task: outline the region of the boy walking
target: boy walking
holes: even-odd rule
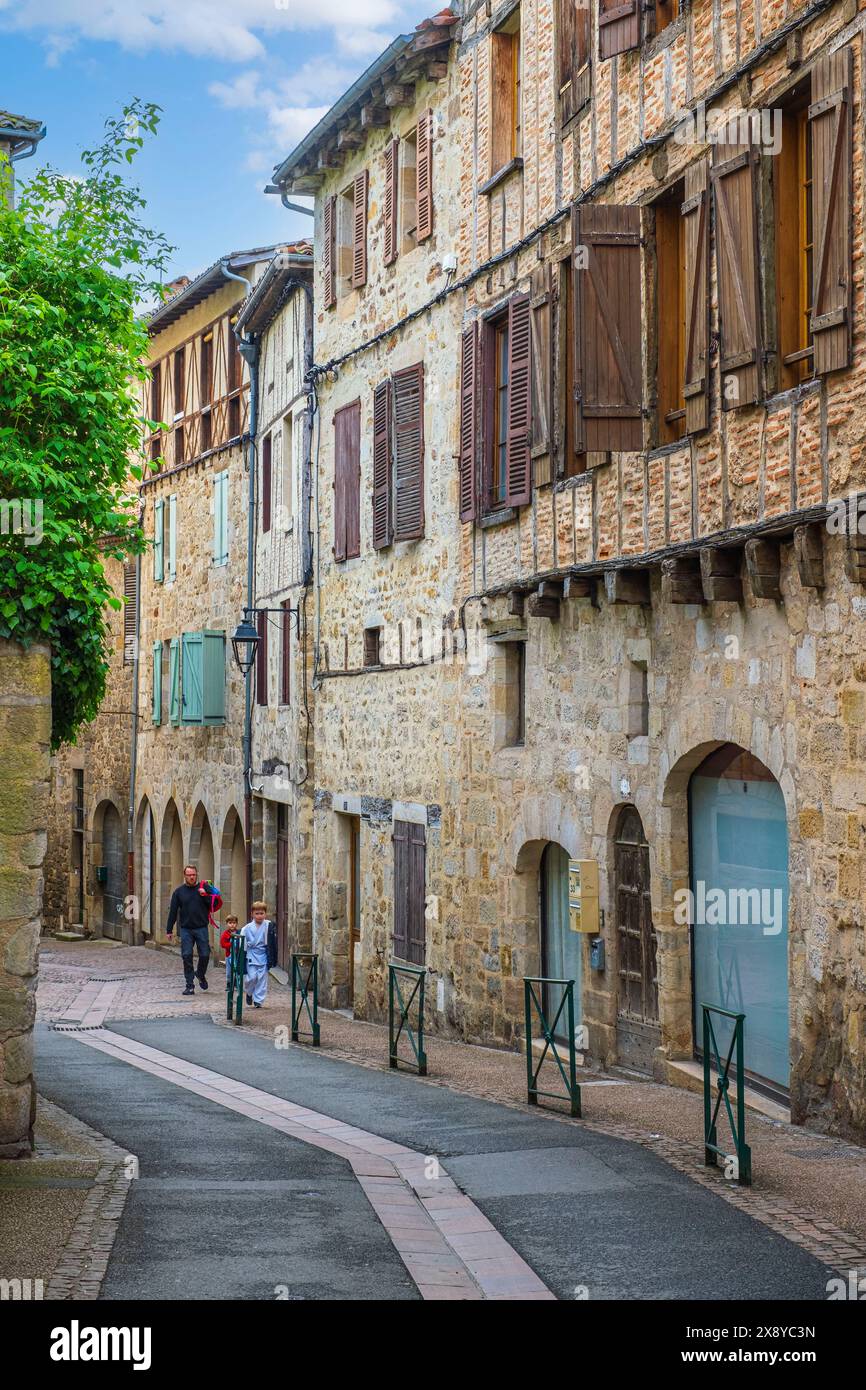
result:
[[[238,918],[234,915],[228,915],[225,920],[225,927],[220,937],[220,946],[225,955],[226,977],[226,983],[228,988],[231,964],[231,948],[232,940],[239,934]]]
[[[246,960],[246,976],[245,980],[246,1002],[259,1009],[266,998],[269,968],[276,963],[276,926],[266,918],[267,906],[263,901],[257,901],[252,904],[253,920],[245,925],[241,932],[245,942]]]

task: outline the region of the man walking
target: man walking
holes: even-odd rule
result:
[[[208,925],[208,896],[197,882],[197,866],[187,865],[184,870],[184,883],[175,889],[171,898],[166,933],[170,940],[176,920],[180,918],[181,953],[186,983],[184,995],[194,995],[194,978],[198,978],[200,988],[206,991],[208,987],[206,975],[210,952]],[[193,967],[193,949],[195,945],[198,951],[198,965],[195,973]]]

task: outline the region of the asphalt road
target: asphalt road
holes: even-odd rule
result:
[[[568,1123],[429,1086],[408,1074],[367,1069],[298,1047],[278,1050],[265,1038],[194,1018],[111,1022],[110,1030],[443,1159],[448,1172],[561,1299],[825,1299],[829,1272],[819,1261],[636,1145]],[[287,1285],[290,1298],[414,1298],[416,1291],[345,1161],[316,1149],[43,1028],[39,1040],[39,1088],[45,1095],[140,1157],[141,1179],[133,1183],[104,1288],[104,1298],[275,1298],[274,1288]]]

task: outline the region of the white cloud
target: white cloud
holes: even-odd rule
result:
[[[272,108],[268,113],[269,123],[274,134],[287,150],[294,148],[323,116],[329,111],[329,106],[313,107],[299,107],[285,106]]]

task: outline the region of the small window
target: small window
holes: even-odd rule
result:
[[[241,432],[241,402],[240,397],[236,395],[229,400],[228,418],[229,422],[229,439],[237,438]]]
[[[256,702],[261,706],[267,706],[269,702],[268,695],[268,614],[260,610],[257,615],[257,625],[259,641],[256,652]]]
[[[417,201],[417,127],[413,127],[401,140],[399,148],[400,228],[400,253],[404,254],[414,248],[417,243],[418,206]]]
[[[525,742],[525,653],[526,645],[524,641],[503,643],[505,702],[505,716],[504,747],[522,747]]]
[[[381,649],[382,627],[372,627],[364,629],[364,667],[377,667],[381,665]]]
[[[184,349],[179,349],[174,353],[173,364],[174,404],[174,419],[185,414],[185,354]]]
[[[272,437],[269,433],[264,439],[262,446],[261,473],[261,524],[263,533],[267,533],[271,530],[272,514]]]
[[[679,0],[654,0],[655,33],[659,34],[677,18],[679,13]]]
[[[185,435],[184,426],[180,425],[174,430],[174,463],[176,467],[185,461]]]
[[[228,392],[238,389],[242,382],[242,360],[239,349],[239,340],[234,330],[237,320],[237,314],[229,319],[228,334]]]
[[[350,185],[342,191],[337,200],[336,257],[336,281],[338,299],[351,292],[352,284],[354,240],[354,184]]]
[[[201,416],[201,453],[207,453],[212,447],[212,415],[210,409],[206,409]]]
[[[490,100],[490,173],[491,177],[521,154],[521,80],[520,10],[519,6],[500,28],[491,35],[490,67],[491,71]]]
[[[212,353],[213,341],[212,332],[202,336],[200,347],[200,405],[204,406],[210,404],[212,399],[212,369],[213,357]]]
[[[508,319],[506,315],[494,323],[492,336],[494,359],[494,372],[492,450],[488,507],[491,511],[505,504],[507,489],[507,444],[509,409],[509,342]]]
[[[284,531],[291,529],[294,512],[294,459],[293,418],[290,412],[284,418],[282,424],[281,487],[278,526]]]
[[[160,421],[162,405],[161,388],[161,363],[156,363],[151,370],[150,395],[150,406],[151,416],[154,421]]]
[[[657,259],[657,355],[658,411],[658,442],[662,444],[675,442],[685,433],[685,402],[684,391],[685,357],[685,222],[681,210],[684,194],[682,185],[678,184],[670,195],[655,206],[656,255]]]
[[[649,735],[649,725],[648,672],[646,662],[629,662],[628,685],[628,702],[627,711],[628,723],[627,734],[629,739]]]
[[[162,690],[163,668],[163,643],[159,641],[153,644],[152,653],[152,723],[159,726],[162,721]]]
[[[213,552],[213,564],[219,566],[226,565],[228,558],[228,470],[222,470],[213,476],[214,531]]]
[[[150,457],[151,463],[155,463],[161,458],[161,436],[157,435],[151,439],[150,448]]]
[[[291,600],[284,600],[282,604],[282,613],[281,617],[282,629],[280,697],[280,703],[285,706],[290,705],[291,693],[291,645],[292,621]]]
[[[780,360],[779,386],[788,390],[813,375],[813,349],[811,327],[814,244],[812,222],[812,146],[808,107],[805,103],[799,109],[783,111],[780,153],[774,159],[776,234],[776,270]]]

